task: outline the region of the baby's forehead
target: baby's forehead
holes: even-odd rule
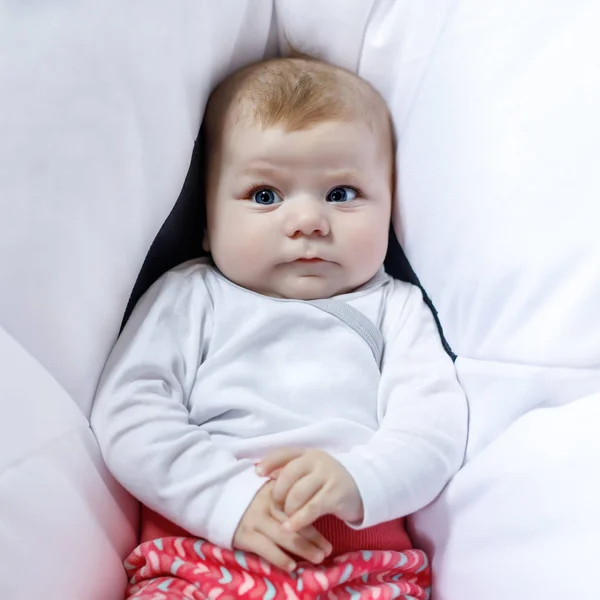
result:
[[[389,153],[389,144],[384,144],[378,134],[364,122],[347,122],[331,121],[317,124],[313,127],[291,132],[277,126],[264,127],[260,124],[239,123],[230,127],[224,135],[219,160],[214,162],[213,176],[221,176],[240,183],[249,180],[266,182],[284,189],[304,185],[308,187],[325,187],[342,182],[360,189],[365,189],[373,178],[386,179],[391,172],[393,155]]]

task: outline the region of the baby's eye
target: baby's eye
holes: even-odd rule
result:
[[[282,202],[282,199],[274,190],[266,188],[262,188],[252,193],[251,198],[255,203],[262,205],[270,205]]]
[[[348,187],[343,186],[333,188],[328,194],[326,198],[327,202],[336,203],[345,203],[355,199],[359,194],[354,188]]]

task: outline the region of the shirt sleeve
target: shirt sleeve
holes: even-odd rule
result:
[[[202,273],[188,270],[169,272],[151,288],[138,304],[110,356],[100,381],[92,412],[91,423],[107,466],[118,481],[140,501],[191,533],[226,548],[230,548],[237,525],[258,490],[267,480],[257,476],[251,460],[239,460],[231,453],[213,444],[208,433],[189,421],[188,400],[211,328],[212,308]]]
[[[408,515],[429,504],[441,491],[462,464],[466,446],[468,415],[467,400],[458,382],[453,362],[443,349],[435,321],[418,288],[395,280],[394,289],[387,305],[383,331],[385,342],[378,402],[379,410],[379,428],[369,442],[335,456],[352,475],[357,485],[363,501],[364,517],[362,522],[348,525],[361,529]]]

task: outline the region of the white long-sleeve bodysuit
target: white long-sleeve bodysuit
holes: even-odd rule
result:
[[[434,321],[418,287],[394,280],[381,270],[371,281],[352,293],[314,302],[268,298],[235,285],[205,261],[186,263],[163,276],[142,298],[114,348],[101,379],[92,415],[92,425],[110,472],[139,500],[191,533],[230,548],[238,522],[265,479],[256,475],[254,464],[272,449],[286,446],[315,447],[329,452],[346,467],[357,483],[364,505],[363,528],[410,514],[431,502],[461,465],[466,442],[467,406],[450,358],[444,353]]]

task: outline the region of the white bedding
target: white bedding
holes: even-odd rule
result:
[[[334,0],[275,0],[278,32],[300,48],[358,71],[380,89],[391,106],[398,131],[399,201],[394,225],[409,258],[437,308],[472,408],[468,463],[439,499],[414,518],[415,533],[432,553],[436,575],[434,600],[596,599],[595,562],[600,531],[600,316],[600,216],[598,166],[600,152],[600,38],[596,31],[600,10],[597,0]],[[94,387],[146,251],[180,191],[208,91],[220,75],[271,51],[272,3],[266,0],[184,1],[174,5],[161,0],[25,3],[0,0],[0,191],[0,329],[0,480],[0,582],[10,600],[118,600],[124,581],[118,562],[133,543],[136,507],[106,476],[86,422]],[[30,563],[33,544],[55,549],[45,562]]]
[[[271,38],[272,8],[271,0],[184,0],[177,5],[159,0],[30,2],[0,1],[0,534],[0,596],[9,600],[120,600],[126,582],[120,560],[134,547],[138,508],[107,475],[87,421],[97,378],[116,335],[130,293],[149,246],[181,190],[209,90],[224,73],[265,56]]]
[[[107,473],[86,418],[71,398],[49,373],[0,327],[0,404],[3,414],[0,424],[0,581],[3,599],[28,600],[43,598],[54,600],[118,598],[125,584],[120,559],[135,543],[138,507]]]

